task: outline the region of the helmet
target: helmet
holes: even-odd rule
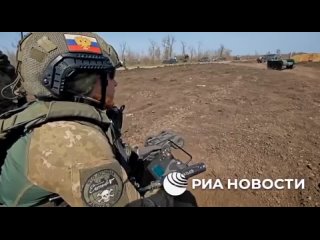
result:
[[[17,72],[24,88],[28,94],[36,96],[38,98],[53,98],[63,100],[77,98],[87,95],[93,89],[96,79],[90,78],[90,73],[104,75],[101,79],[103,86],[107,86],[106,73],[110,72],[114,73],[116,69],[122,66],[117,53],[113,47],[105,42],[99,35],[91,32],[33,32],[25,36],[19,43],[17,53]],[[105,98],[105,91],[102,96]]]

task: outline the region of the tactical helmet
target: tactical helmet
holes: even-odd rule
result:
[[[105,74],[108,72],[113,72],[118,68],[122,66],[117,53],[113,47],[105,42],[101,37],[94,33],[90,32],[33,32],[25,36],[19,43],[17,53],[17,71],[22,81],[23,86],[28,94],[38,97],[48,97],[60,99],[69,99],[71,95],[79,95],[74,97],[78,97],[87,94],[93,87],[94,83],[90,78],[85,81],[78,82],[70,85],[70,81],[77,81],[77,76],[90,73]],[[106,86],[108,82],[104,76],[102,84]],[[70,86],[78,86],[78,90],[70,89]]]

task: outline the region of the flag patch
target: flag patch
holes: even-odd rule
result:
[[[65,34],[66,44],[67,42],[68,50],[71,52],[81,52],[92,53],[101,54],[102,52],[97,40],[95,38],[79,35]]]

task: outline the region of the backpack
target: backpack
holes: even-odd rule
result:
[[[113,121],[108,117],[106,111],[102,111],[86,104],[73,102],[55,101],[49,102],[37,101],[33,101],[19,108],[12,110],[0,115],[0,175],[1,173],[1,167],[4,163],[8,151],[13,144],[22,136],[27,132],[48,122],[63,120],[66,121],[70,120],[83,121],[99,126],[107,136],[112,147],[113,151],[121,165],[128,171],[127,165],[128,157],[122,143],[120,130],[114,127]]]

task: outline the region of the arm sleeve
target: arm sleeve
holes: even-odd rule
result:
[[[55,122],[46,124],[41,127],[34,130],[31,138],[28,155],[28,164],[27,175],[29,180],[34,184],[46,190],[59,195],[72,207],[119,207],[126,206],[131,202],[138,200],[141,197],[134,187],[127,178],[127,174],[115,158],[107,138],[96,128],[76,122]]]

